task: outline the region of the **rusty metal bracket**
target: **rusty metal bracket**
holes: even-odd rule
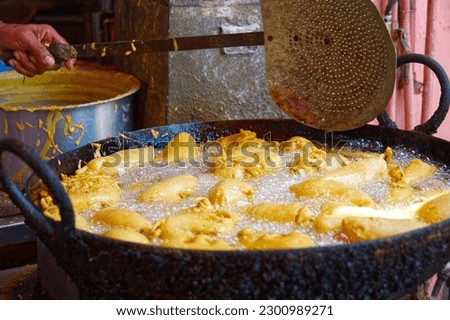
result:
[[[407,30],[401,29],[397,29],[396,31],[398,35],[398,38],[405,54],[411,54],[411,48],[409,42],[409,34]],[[401,73],[400,86],[401,88],[404,84],[409,85],[411,77],[411,66],[408,64],[406,64],[401,67]]]

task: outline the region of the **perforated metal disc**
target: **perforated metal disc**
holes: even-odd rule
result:
[[[294,119],[302,123],[319,129],[340,131],[356,128],[368,123],[383,111],[392,95],[395,81],[396,53],[388,31],[378,11],[370,0],[263,0],[262,6],[265,40],[266,62],[266,80],[272,98],[278,106]]]

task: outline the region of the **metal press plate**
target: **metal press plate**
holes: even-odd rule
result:
[[[388,31],[378,11],[370,0],[284,0],[278,1],[262,0],[262,9],[265,37],[266,65],[266,81],[272,98],[282,110],[299,122],[319,129],[340,131],[357,128],[376,118],[385,108],[392,95],[395,81],[396,53]]]

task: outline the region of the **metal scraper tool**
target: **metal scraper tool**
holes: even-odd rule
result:
[[[385,108],[392,94],[395,80],[396,54],[388,31],[381,16],[373,3],[369,0],[262,0],[262,12],[264,31],[238,34],[225,34],[163,39],[138,40],[70,45],[58,44],[50,44],[49,50],[58,62],[74,58],[113,56],[128,56],[141,53],[192,50],[241,46],[265,45],[266,77],[267,85],[272,98],[282,110],[294,119],[306,125],[325,130],[346,130],[356,128],[368,123],[380,114]],[[13,57],[11,50],[0,50],[0,59],[7,61]]]

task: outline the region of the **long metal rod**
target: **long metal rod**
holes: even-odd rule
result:
[[[438,2],[435,0],[428,0],[427,21],[426,39],[425,48],[425,54],[431,57],[435,57],[436,45],[435,36],[437,32],[437,26]],[[422,112],[421,117],[422,123],[428,119],[432,116],[434,111],[433,105],[433,93],[434,75],[432,71],[427,68],[424,72],[424,90],[422,100]]]
[[[420,118],[417,113],[417,111],[414,111],[413,90],[413,82],[410,78],[408,82],[404,81],[402,90],[403,90],[404,108],[405,130],[411,130],[416,125],[420,122]],[[400,0],[400,28],[408,37],[411,33],[410,10],[410,0]],[[405,68],[409,69],[404,73],[408,72],[410,76],[413,74],[411,65],[406,65]]]

